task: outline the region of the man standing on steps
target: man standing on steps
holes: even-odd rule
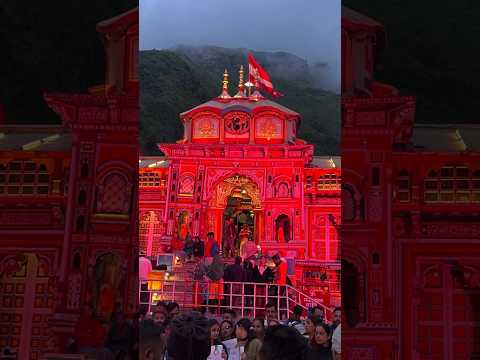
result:
[[[279,254],[275,254],[272,258],[273,261],[276,267],[275,268],[275,283],[278,285],[286,285],[287,283],[287,275],[288,267],[285,261],[281,258]]]
[[[286,293],[287,277],[288,267],[286,262],[277,252],[272,258],[273,263],[274,261],[275,267],[275,282],[278,286],[278,289],[275,290],[280,292],[279,293],[280,299],[279,307],[281,310],[286,308]]]
[[[220,251],[219,245],[215,239],[214,234],[213,232],[209,232],[207,235],[207,241],[205,245],[205,257],[215,257]]]

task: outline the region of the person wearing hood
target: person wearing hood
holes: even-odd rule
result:
[[[208,304],[219,304],[223,297],[223,284],[224,268],[223,259],[220,253],[219,253],[214,256],[212,263],[208,266],[207,270],[206,275],[210,281],[208,283]]]

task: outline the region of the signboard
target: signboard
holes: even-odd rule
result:
[[[172,272],[173,268],[174,260],[174,255],[172,254],[163,254],[157,256],[157,262],[155,268],[156,270],[160,270],[170,272]]]

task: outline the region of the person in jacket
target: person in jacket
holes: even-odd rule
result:
[[[310,342],[306,360],[332,360],[332,353],[330,340],[331,338],[331,330],[330,326],[322,322],[316,324],[315,329],[314,335]]]
[[[194,240],[193,254],[195,258],[201,258],[204,256],[204,252],[205,248],[204,247],[204,243],[199,236],[196,236]]]
[[[305,327],[304,323],[302,319],[303,309],[300,305],[296,305],[293,310],[293,314],[292,315],[289,319],[287,323],[288,326],[293,327],[301,334],[305,334]]]
[[[215,257],[218,253],[219,255],[220,250],[219,246],[216,240],[213,232],[209,232],[207,235],[207,241],[205,245],[205,256],[208,257]]]
[[[283,325],[276,325],[268,328],[265,335],[262,346],[257,356],[257,360],[305,360],[308,350],[308,345],[303,337],[294,328]]]
[[[194,251],[194,242],[191,237],[189,233],[188,232],[185,238],[183,251],[184,251],[186,257],[186,261],[188,261],[192,260],[193,255]]]

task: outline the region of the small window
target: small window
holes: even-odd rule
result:
[[[32,162],[26,162],[24,165],[24,170],[27,171],[35,171],[36,169],[36,164]]]
[[[34,183],[35,181],[35,175],[33,174],[25,174],[24,177],[24,183]]]
[[[436,190],[438,187],[438,181],[436,180],[425,180],[425,189],[430,190]]]
[[[81,190],[79,194],[78,200],[78,204],[80,205],[84,205],[86,202],[86,194],[85,190]]]
[[[20,183],[21,181],[21,175],[19,174],[11,174],[9,177],[9,183]]]
[[[39,186],[37,189],[37,194],[47,195],[49,193],[49,189],[48,186]]]
[[[19,162],[11,162],[9,165],[9,170],[12,170],[17,171],[21,170],[21,163]]]
[[[468,178],[469,176],[469,169],[466,167],[457,167],[456,170],[456,177],[458,177],[463,178],[461,177]]]
[[[312,176],[307,176],[306,179],[306,186],[307,188],[311,188],[312,184]]]
[[[441,182],[441,186],[440,186],[442,190],[448,190],[453,189],[454,186],[452,185],[454,184],[453,180],[444,180],[442,181]]]
[[[77,253],[79,252],[75,253],[73,261],[73,268],[76,269],[80,269],[81,265],[81,257],[79,253]]]
[[[375,265],[379,265],[380,263],[380,256],[378,252],[374,252],[372,256],[372,264]]]
[[[377,167],[373,167],[372,170],[371,178],[372,186],[379,186],[380,184],[380,169]]]
[[[8,194],[10,194],[15,195],[20,193],[20,187],[18,186],[9,186],[8,189]]]
[[[81,170],[81,177],[84,178],[88,177],[89,171],[88,163],[86,162],[85,161],[82,165]]]
[[[38,182],[41,183],[48,183],[49,181],[49,175],[47,174],[39,174],[38,177]]]
[[[452,167],[443,167],[441,170],[441,177],[453,177],[454,175],[454,168]]]
[[[76,224],[76,228],[75,226],[76,232],[82,232],[84,231],[85,219],[83,215],[81,215],[77,217]]]
[[[23,186],[23,190],[22,193],[27,195],[34,194],[34,187],[32,186]]]

